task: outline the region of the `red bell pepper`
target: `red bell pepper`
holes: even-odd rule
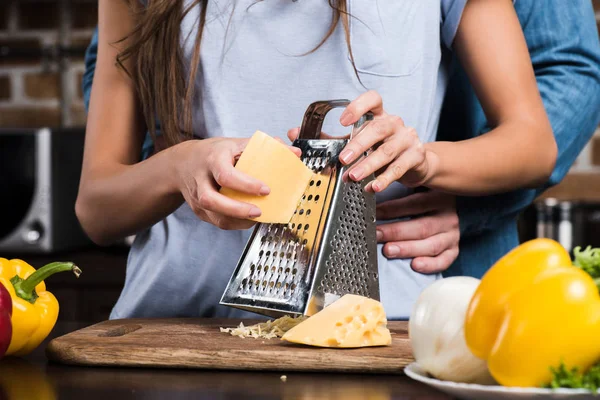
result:
[[[7,289],[0,283],[0,358],[2,358],[6,352],[10,344],[12,336],[12,325],[11,321],[12,311],[12,300],[10,295]]]

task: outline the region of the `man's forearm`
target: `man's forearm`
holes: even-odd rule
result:
[[[589,0],[577,0],[567,3],[557,0],[542,5],[531,0],[522,0],[515,3],[523,26],[530,51],[538,85],[558,146],[558,158],[550,179],[537,189],[519,190],[500,195],[476,198],[464,197],[457,200],[462,236],[476,235],[483,230],[493,229],[496,225],[516,216],[547,188],[560,182],[564,177],[600,122],[600,48],[593,10]],[[485,129],[484,116],[480,113],[469,123],[481,130]]]

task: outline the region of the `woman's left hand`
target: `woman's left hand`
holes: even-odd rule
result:
[[[411,187],[422,186],[432,176],[435,165],[435,157],[432,152],[427,152],[420,140],[415,129],[404,125],[404,121],[398,116],[389,114],[385,111],[381,97],[376,91],[368,91],[355,99],[347,106],[340,118],[340,123],[344,126],[349,126],[358,121],[361,116],[370,111],[374,114],[374,119],[357,135],[352,138],[340,155],[340,161],[344,164],[350,164],[360,157],[371,148],[375,150],[356,163],[349,171],[350,178],[355,181],[360,181],[371,174],[380,171],[375,180],[367,185],[366,190],[377,192],[383,191],[393,182],[397,180],[406,186]]]

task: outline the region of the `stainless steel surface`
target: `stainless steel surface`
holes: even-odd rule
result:
[[[293,144],[302,150],[302,161],[315,172],[289,224],[258,224],[248,242],[221,300],[222,304],[276,317],[283,315],[296,314],[312,315],[344,294],[351,293],[379,299],[379,290],[376,248],[375,219],[375,198],[373,193],[365,192],[364,188],[375,176],[370,176],[359,182],[348,180],[345,175],[350,166],[343,166],[339,160],[339,155],[349,139],[318,139],[325,116],[331,109],[348,105],[347,99],[313,103],[306,111],[299,137]],[[373,115],[364,115],[354,127],[352,135],[358,132]]]
[[[51,195],[52,169],[53,164],[51,158],[51,133],[49,129],[43,128],[38,131],[34,134],[35,172],[35,186],[33,189],[33,196],[30,207],[27,212],[22,218],[18,227],[14,227],[13,232],[6,237],[0,238],[0,249],[8,251],[14,251],[26,248],[34,248],[46,252],[52,249],[51,235],[44,235],[41,231],[50,231],[54,222],[51,217],[52,204],[53,200]],[[30,232],[36,229],[34,227],[47,227],[45,230],[38,228],[40,235],[34,242],[30,239],[34,236]]]
[[[558,240],[568,252],[571,252],[573,248],[573,229],[572,212],[571,214],[572,207],[572,203],[564,201],[559,204],[560,210],[560,217],[558,227]]]
[[[10,196],[3,197],[0,201],[0,220],[4,223],[0,230],[0,252],[37,253],[48,253],[89,244],[89,240],[81,229],[74,210],[83,155],[84,129],[60,129],[41,128],[39,129],[0,129],[0,147],[2,155],[0,159],[0,168],[7,173],[0,176],[0,182],[3,188]]]

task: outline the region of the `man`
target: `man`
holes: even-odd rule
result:
[[[464,275],[480,277],[500,258],[518,244],[517,217],[544,190],[560,182],[564,177],[600,122],[600,48],[594,11],[590,0],[550,0],[542,2],[534,0],[516,0],[515,7],[526,38],[539,88],[558,146],[558,158],[552,175],[543,187],[484,197],[455,197],[434,192],[420,193],[380,206],[378,219],[391,219],[409,215],[429,214],[409,221],[391,223],[381,227],[381,242],[388,242],[384,248],[389,257],[413,258],[413,269],[427,273],[445,271],[443,276]],[[438,133],[438,140],[461,140],[484,134],[488,128],[486,118],[464,71],[457,65],[447,93]],[[460,253],[456,249],[460,235]]]
[[[557,163],[551,179],[541,188],[483,197],[456,197],[434,192],[422,192],[400,199],[381,204],[378,208],[378,220],[390,220],[410,216],[409,220],[379,225],[379,242],[386,242],[384,253],[391,258],[413,258],[412,267],[419,272],[430,273],[445,271],[443,275],[469,275],[479,277],[498,259],[518,244],[516,218],[543,190],[560,182],[585,144],[589,140],[600,120],[600,48],[593,9],[589,0],[550,0],[543,2],[532,0],[516,0],[515,7],[527,41],[540,91],[553,128],[559,150]],[[440,124],[438,140],[461,140],[480,135],[486,131],[486,119],[464,72],[456,64],[456,72],[451,80]],[[84,103],[88,106],[96,59],[97,39],[96,33],[86,53],[86,70],[83,81]],[[152,144],[147,137],[140,157],[146,157],[152,150]]]

